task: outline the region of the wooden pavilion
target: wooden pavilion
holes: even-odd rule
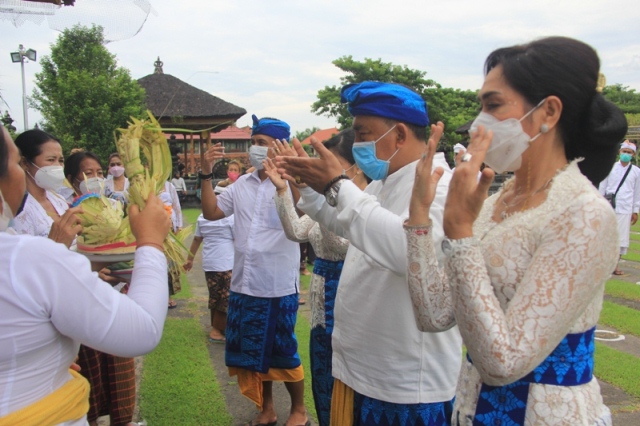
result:
[[[158,120],[168,137],[170,145],[177,146],[182,145],[181,149],[186,173],[193,173],[197,171],[203,155],[215,137],[215,133],[234,125],[236,121],[246,113],[245,109],[232,104],[186,83],[176,77],[163,73],[163,64],[159,57],[154,64],[155,70],[153,74],[140,78],[137,82],[146,90],[146,106]],[[184,131],[167,129],[186,129]]]

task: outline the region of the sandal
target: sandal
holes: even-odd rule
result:
[[[612,274],[617,276],[621,276],[625,274],[624,272],[618,269],[614,270]]]

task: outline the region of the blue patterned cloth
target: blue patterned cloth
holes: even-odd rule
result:
[[[334,379],[332,375],[332,355],[331,336],[333,329],[334,319],[333,314],[339,279],[344,261],[331,261],[320,258],[315,259],[313,273],[322,276],[324,280],[325,306],[325,327],[317,326],[311,330],[310,346],[312,382],[312,389],[319,426],[330,426],[331,397],[332,396]]]
[[[225,363],[229,367],[237,367],[266,374],[270,368],[291,369],[297,368],[301,364],[297,349],[297,342],[294,330],[297,317],[298,303],[298,293],[278,298],[263,298],[230,292],[227,317]]]
[[[253,125],[251,135],[260,134],[266,135],[281,140],[289,140],[290,136],[290,126],[285,122],[277,119],[267,118],[258,119],[256,115],[252,115]]]
[[[341,90],[341,103],[348,103],[348,109],[352,116],[367,115],[387,118],[424,127],[429,125],[427,105],[424,99],[415,91],[405,86],[398,84],[373,81],[364,82],[345,85]]]
[[[473,422],[473,426],[487,426],[491,425],[510,426],[520,426],[524,425],[530,383],[547,384],[561,386],[576,386],[588,383],[592,380],[593,375],[595,344],[595,327],[583,333],[568,334],[545,360],[529,374],[517,381],[505,386],[491,386],[482,384]],[[467,354],[467,359],[471,360]]]
[[[404,404],[398,404],[382,401],[362,395],[354,391],[354,426],[447,426],[451,424],[451,417],[453,401],[434,403]]]

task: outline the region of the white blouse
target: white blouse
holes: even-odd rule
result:
[[[183,221],[181,207],[177,192],[173,184],[167,181],[165,184],[164,189],[158,196],[163,203],[167,206],[170,206],[172,209],[171,218],[173,226],[173,231],[176,232],[178,228],[183,228]]]
[[[418,325],[423,330],[444,330],[457,323],[473,363],[464,360],[458,382],[453,419],[470,426],[482,382],[496,387],[509,384],[528,374],[550,354],[567,334],[587,331],[596,325],[600,314],[605,283],[616,264],[618,253],[617,221],[612,209],[580,171],[575,161],[555,176],[545,201],[540,206],[506,217],[500,224],[493,221],[494,206],[501,192],[487,199],[474,226],[474,238],[452,242],[452,249],[447,253],[446,272],[433,263],[435,250],[430,233],[416,232],[416,228],[405,227],[408,241],[410,292]],[[525,425],[604,425],[612,423],[609,411],[603,404],[598,383],[595,378],[587,384],[569,387],[531,383],[526,411]],[[504,189],[513,184],[512,180],[505,183]]]
[[[0,233],[0,299],[0,417],[25,407],[58,389],[71,378],[68,369],[75,358],[81,343],[101,351],[124,357],[140,356],[153,350],[160,340],[167,311],[167,262],[161,251],[151,247],[140,247],[135,254],[135,266],[128,296],[118,293],[108,284],[100,280],[84,256],[70,251],[63,245],[41,237]],[[70,425],[86,424],[86,418],[64,424]]]
[[[277,211],[285,233],[288,239],[299,243],[310,242],[317,257],[331,261],[339,261],[345,259],[349,243],[347,239],[338,236],[330,231],[325,227],[314,221],[307,215],[298,218],[290,192],[286,191],[283,195],[277,193],[274,197]],[[324,277],[313,273],[310,282],[310,300],[312,311],[312,328],[319,326],[325,328],[325,304]]]
[[[27,194],[27,197],[23,209],[13,220],[12,228],[18,233],[44,237],[48,237],[54,220],[50,217],[46,211],[41,205],[31,194]],[[69,206],[61,196],[46,190],[46,196],[53,206],[60,217],[68,210]]]

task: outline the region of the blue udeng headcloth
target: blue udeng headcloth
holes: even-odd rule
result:
[[[400,84],[371,81],[366,81],[360,83],[350,84],[343,87],[341,91],[341,103],[348,103],[348,109],[352,116],[366,115],[383,117],[423,127],[429,126],[427,105],[423,98],[416,92]]]
[[[260,134],[270,136],[276,139],[289,141],[290,135],[290,126],[286,122],[271,118],[266,118],[258,119],[256,115],[252,115],[253,125],[251,135]]]

